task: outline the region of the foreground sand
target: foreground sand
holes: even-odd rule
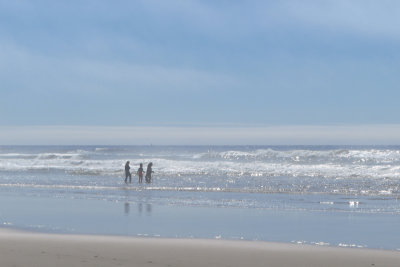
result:
[[[362,249],[350,249],[274,243],[260,242],[230,241],[213,240],[157,239],[101,236],[66,235],[27,233],[4,229],[0,229],[0,267],[17,266],[41,267],[102,266],[161,266],[165,267],[172,266],[238,266],[242,267],[247,266],[305,266],[309,267],[316,266],[400,266],[400,251],[386,251]]]

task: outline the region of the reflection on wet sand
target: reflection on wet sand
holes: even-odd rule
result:
[[[142,215],[144,211],[146,215],[149,216],[152,214],[153,208],[151,202],[151,197],[146,194],[144,197],[141,192],[138,193],[140,194],[134,197],[138,199],[136,201],[138,210],[138,215]],[[131,201],[130,192],[126,191],[125,197],[124,210],[125,215],[129,215],[130,213],[130,208],[132,202],[133,204],[133,201]]]
[[[128,215],[130,211],[130,203],[129,202],[125,202],[124,207],[125,215]]]
[[[151,215],[152,211],[153,208],[151,203],[146,203],[140,202],[138,203],[137,204],[138,210],[138,214],[141,215],[143,214],[143,209],[145,209],[145,214],[149,216]],[[131,203],[127,202],[125,202],[124,205],[124,211],[125,215],[129,215],[130,213],[130,207]]]

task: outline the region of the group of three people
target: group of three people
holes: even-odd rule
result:
[[[130,172],[130,165],[129,167],[130,161],[127,161],[125,165],[125,183],[128,183],[128,179],[129,177],[129,182],[130,184],[132,180],[132,176]],[[152,168],[153,163],[151,161],[147,166],[146,174],[145,177],[146,183],[150,183],[151,181],[151,174],[153,173]],[[138,170],[137,169],[137,174],[139,178],[139,183],[142,183],[143,181],[143,174],[144,172],[142,163],[140,163],[140,166]]]

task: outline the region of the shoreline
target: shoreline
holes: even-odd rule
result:
[[[56,266],[60,267],[75,266],[202,266],[310,266],[397,266],[400,261],[400,252],[392,250],[380,250],[364,248],[344,248],[336,247],[255,241],[244,241],[204,239],[175,239],[117,236],[54,234],[29,232],[0,227],[0,267],[19,266]]]

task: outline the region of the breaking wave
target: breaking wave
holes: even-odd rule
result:
[[[304,148],[282,147],[274,148],[252,147],[106,147],[38,147],[0,149],[0,172],[20,173],[17,183],[30,184],[24,177],[40,172],[51,176],[56,173],[63,173],[73,180],[74,185],[92,185],[93,179],[98,186],[109,187],[116,183],[109,177],[123,177],[125,161],[130,160],[133,175],[140,163],[154,162],[155,175],[161,188],[199,188],[204,191],[210,188],[219,188],[223,191],[270,192],[316,192],[354,194],[399,195],[400,173],[400,150],[396,148],[314,148]],[[32,184],[39,185],[43,182],[31,178]],[[57,185],[62,182],[51,180]],[[107,182],[99,184],[99,180]],[[107,181],[113,181],[109,185]]]

